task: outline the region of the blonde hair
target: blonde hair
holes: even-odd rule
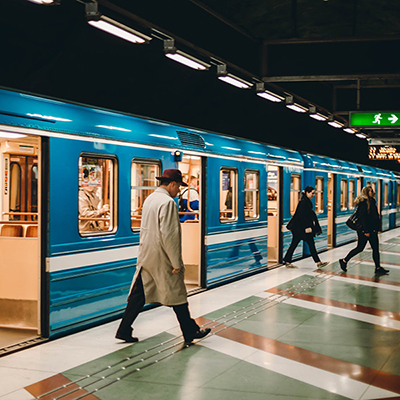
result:
[[[374,189],[369,185],[366,186],[361,189],[361,193],[355,200],[355,205],[358,206],[362,201],[366,201],[367,202],[368,212],[370,208],[370,199],[369,192]]]

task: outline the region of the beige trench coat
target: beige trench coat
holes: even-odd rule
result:
[[[181,239],[181,229],[176,202],[165,189],[159,187],[144,202],[142,215],[139,252],[137,260],[137,270],[133,279],[132,288],[140,270],[143,283],[146,303],[159,303],[169,306],[187,303],[187,294],[184,279],[184,266],[182,258]],[[180,269],[179,273],[173,274],[172,269]]]

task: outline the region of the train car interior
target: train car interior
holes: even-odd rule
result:
[[[182,254],[185,267],[185,281],[188,291],[192,291],[198,289],[201,285],[201,213],[200,214],[202,197],[201,188],[201,179],[202,163],[201,157],[190,155],[183,155],[182,160],[177,167],[182,171],[183,179],[188,185],[188,187],[182,187],[178,199],[179,215],[181,223],[182,235]]]
[[[280,249],[280,200],[279,196],[280,180],[280,176],[282,172],[282,168],[274,165],[268,165],[267,191],[268,197],[268,263],[269,266],[279,263]]]
[[[1,160],[0,167],[1,185],[0,208],[1,212],[0,223],[0,348],[4,348],[40,335],[40,316],[39,312],[40,304],[40,252],[39,228],[40,220],[40,138],[0,131],[0,138]]]

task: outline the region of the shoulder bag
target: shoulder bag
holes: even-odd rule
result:
[[[356,208],[356,209],[346,222],[346,224],[349,228],[353,230],[360,231],[362,230],[362,226],[361,222],[359,218],[358,212],[358,208]]]

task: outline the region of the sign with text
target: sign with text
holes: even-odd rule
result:
[[[369,148],[369,159],[380,160],[392,160],[399,161],[400,159],[400,146],[393,146],[395,145],[388,146],[370,145]]]
[[[400,112],[378,112],[350,112],[350,121],[349,123],[350,127],[382,128],[393,127],[400,128]]]

